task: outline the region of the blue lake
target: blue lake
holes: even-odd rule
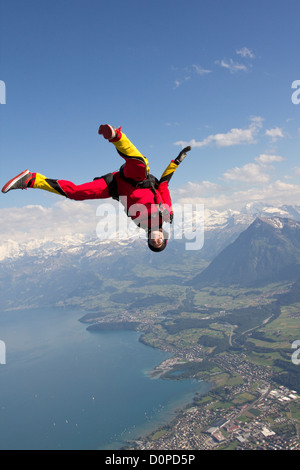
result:
[[[78,321],[85,312],[62,310],[22,310],[13,312],[0,312],[0,339],[6,346],[6,364],[0,364],[0,449],[46,449],[83,449],[117,449],[126,444],[126,440],[134,439],[168,421],[173,415],[175,409],[191,401],[196,391],[205,393],[209,386],[203,382],[187,381],[175,381],[149,378],[148,372],[169,356],[163,352],[146,346],[139,342],[139,333],[128,331],[91,333],[86,330],[86,326]]]

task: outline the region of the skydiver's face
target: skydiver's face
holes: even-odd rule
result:
[[[152,246],[156,248],[160,248],[163,244],[164,240],[164,236],[162,232],[157,230],[158,231],[152,231],[149,238],[149,242]]]

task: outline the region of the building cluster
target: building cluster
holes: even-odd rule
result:
[[[271,374],[269,370],[246,361],[244,357],[225,354],[216,358],[223,368],[239,374],[244,378],[241,384],[226,388],[226,398],[227,406],[222,407],[222,404],[212,391],[207,402],[201,400],[198,407],[196,400],[192,406],[180,411],[169,425],[163,427],[155,433],[137,441],[134,448],[145,450],[187,450],[236,449],[253,450],[257,449],[274,450],[300,450],[299,427],[299,422],[293,420],[290,407],[299,406],[300,398],[296,391],[274,384],[271,379]],[[250,394],[249,402],[239,404],[235,398],[241,394]],[[253,393],[253,384],[257,385]]]

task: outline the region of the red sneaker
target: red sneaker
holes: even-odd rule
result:
[[[118,129],[110,125],[106,124],[104,125],[100,125],[99,129],[98,131],[99,135],[103,135],[104,138],[110,141],[120,138],[121,128],[118,128]]]
[[[11,190],[16,189],[27,189],[29,181],[30,181],[33,176],[31,172],[27,169],[7,182],[2,189],[2,193],[6,193]]]

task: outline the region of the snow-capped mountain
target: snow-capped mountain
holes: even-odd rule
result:
[[[277,208],[265,206],[257,208],[250,206],[240,212],[229,210],[221,212],[205,210],[198,214],[185,214],[184,228],[190,228],[195,219],[203,223],[204,245],[195,251],[186,249],[186,239],[179,236],[182,232],[182,224],[177,212],[174,218],[174,230],[166,250],[159,254],[151,252],[147,246],[144,233],[134,226],[131,231],[116,231],[106,238],[94,232],[60,236],[55,234],[38,238],[28,237],[23,240],[10,238],[0,243],[0,275],[1,303],[3,309],[48,306],[76,306],[90,308],[99,303],[112,292],[120,287],[121,290],[128,286],[158,285],[160,290],[169,283],[185,283],[187,279],[196,276],[200,273],[230,245],[253,224],[258,215],[272,225],[272,229],[280,229],[284,215],[291,223],[300,221],[300,207],[283,207]]]
[[[24,234],[24,239],[14,239],[11,234],[7,237],[3,233],[0,242],[0,262],[11,260],[16,260],[21,257],[32,256],[48,257],[61,253],[78,254],[86,257],[97,256],[105,257],[124,252],[134,245],[145,247],[145,234],[132,223],[132,225],[118,228],[107,235],[98,230],[93,232],[62,235],[55,235],[55,228],[51,234],[34,237],[34,232],[29,235]],[[192,232],[196,220],[198,231],[203,229],[204,242],[201,254],[208,259],[212,259],[220,250],[230,243],[258,217],[271,218],[277,217],[293,219],[300,222],[300,206],[287,206],[275,207],[262,204],[249,204],[240,211],[236,211],[229,209],[225,211],[210,210],[205,208],[198,213],[190,212],[175,215],[173,224],[170,228],[170,245],[173,239],[178,244],[185,241],[185,232]]]
[[[220,254],[213,259],[209,266],[193,279],[194,285],[220,285],[224,286],[237,285],[248,287],[258,285],[263,285],[274,282],[295,281],[300,277],[300,221],[276,216],[272,218],[259,217],[245,230],[241,233],[235,241],[222,250]]]

